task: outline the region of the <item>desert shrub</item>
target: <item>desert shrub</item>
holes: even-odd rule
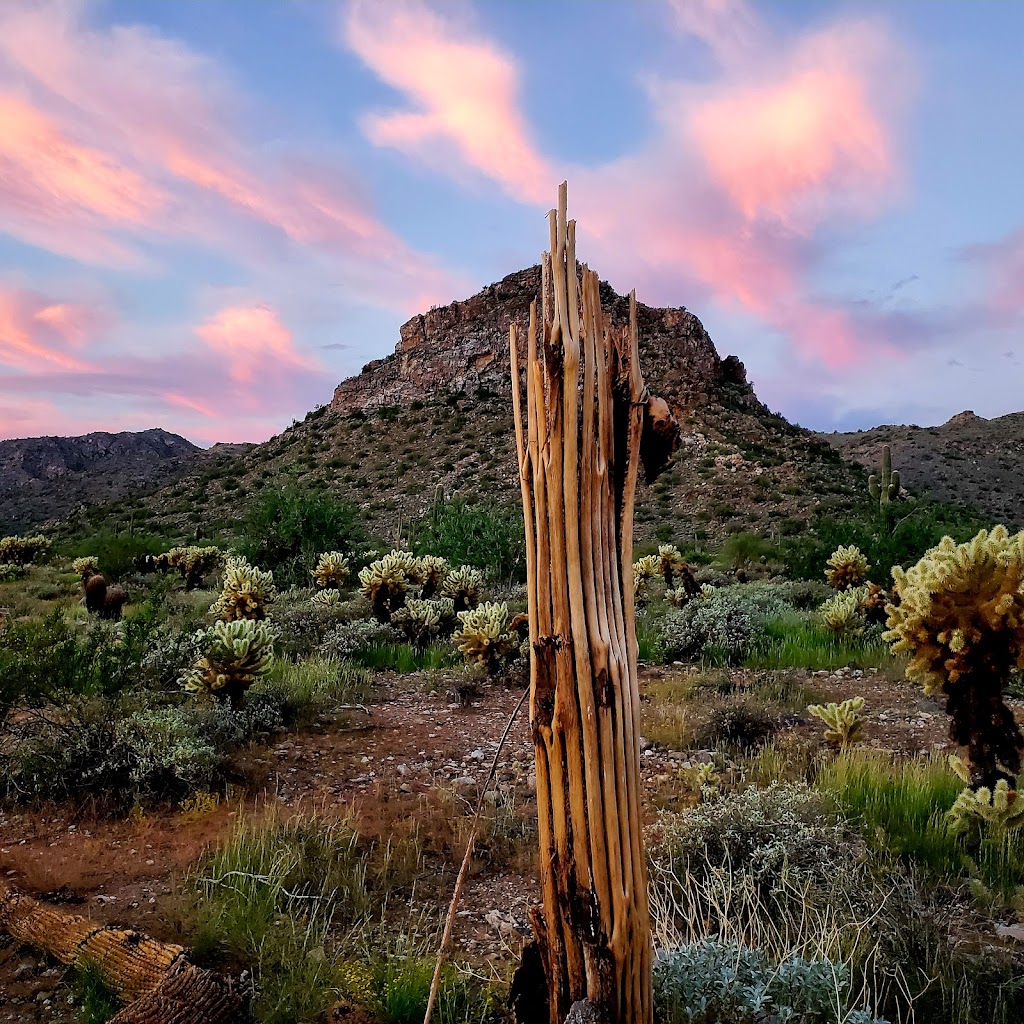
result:
[[[503,508],[492,504],[484,505],[471,504],[464,499],[455,497],[437,502],[412,529],[412,545],[415,553],[436,555],[446,558],[452,565],[465,564],[483,567],[500,580],[521,581],[525,580],[525,537],[522,513],[516,508]]]
[[[709,714],[695,727],[692,740],[693,745],[705,748],[714,748],[722,745],[747,750],[757,747],[767,741],[779,728],[773,715],[761,704],[748,699],[726,701],[711,706]]]
[[[308,725],[343,705],[364,703],[372,692],[373,684],[371,675],[364,669],[332,657],[313,656],[298,663],[276,658],[270,672],[250,690],[243,709],[255,701],[265,700],[276,709],[284,726],[289,727]]]
[[[150,533],[102,531],[88,536],[70,546],[68,554],[74,557],[90,556],[97,559],[107,577],[113,581],[121,580],[136,570],[139,561],[147,556],[154,556],[168,549],[168,538]]]
[[[22,578],[26,575],[26,571],[24,567],[13,563],[0,563],[0,583],[14,582]]]
[[[0,633],[0,713],[14,704],[38,706],[64,693],[86,695],[118,692],[137,683],[151,642],[158,628],[158,611],[154,605],[148,604],[118,623],[95,623],[83,628],[68,620],[62,610],[56,609],[45,618],[14,622]]]
[[[741,661],[749,651],[753,640],[754,625],[748,611],[734,602],[710,597],[692,602],[683,608],[670,610],[662,621],[663,643],[667,658],[674,660],[691,658],[703,658],[714,661],[735,662]]]
[[[320,654],[343,660],[355,658],[372,648],[387,644],[393,644],[399,642],[400,634],[388,624],[369,619],[358,619],[353,621],[339,624],[326,634],[319,647]]]
[[[795,955],[775,963],[763,952],[711,938],[657,954],[654,970],[654,994],[656,1013],[662,1024],[757,1024],[762,1021],[802,1021],[815,1024],[886,1024],[870,1012],[852,1007],[853,973],[846,964],[825,959],[809,960]]]
[[[268,489],[256,499],[249,514],[242,523],[239,552],[251,562],[264,567],[272,573],[280,585],[306,586],[319,556],[323,551],[337,551],[347,556],[367,538],[360,514],[354,506],[336,499],[324,490],[305,490],[292,482],[284,486]]]
[[[758,535],[750,533],[738,533],[728,538],[723,544],[719,553],[719,561],[730,568],[739,570],[750,563],[775,558],[777,554],[775,546],[768,540]]]

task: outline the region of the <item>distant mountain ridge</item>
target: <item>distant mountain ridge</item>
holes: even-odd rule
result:
[[[212,457],[182,436],[155,428],[136,432],[96,432],[74,437],[47,436],[0,441],[0,532],[19,532],[50,520],[70,516],[83,505],[95,505],[147,493],[183,477],[195,461]],[[231,451],[215,453],[212,458],[219,459],[231,456]]]
[[[193,460],[185,477],[134,503],[135,521],[184,537],[232,530],[260,492],[287,479],[304,488],[322,488],[360,508],[373,534],[393,540],[442,493],[497,507],[517,505],[520,494],[514,449],[508,340],[510,322],[525,332],[531,301],[538,297],[541,270],[536,266],[512,273],[470,297],[415,316],[402,326],[395,353],[367,364],[362,372],[338,384],[332,401],[273,438],[213,467]],[[637,513],[638,537],[689,544],[743,530],[779,535],[803,528],[823,505],[848,504],[865,490],[859,473],[821,439],[768,410],[756,397],[739,358],[721,358],[699,319],[685,308],[653,308],[638,302],[641,365],[650,390],[669,401],[684,430],[681,449],[666,473],[654,485],[640,485]],[[629,300],[602,283],[602,305],[614,325],[628,320]],[[133,508],[122,505],[115,521]]]
[[[820,435],[845,456],[872,470],[878,464],[883,446],[888,444],[892,451],[893,467],[900,472],[902,486],[914,494],[926,494],[938,500],[971,506],[1011,528],[1024,528],[1024,411],[986,419],[966,409],[938,427],[883,425],[865,431]]]

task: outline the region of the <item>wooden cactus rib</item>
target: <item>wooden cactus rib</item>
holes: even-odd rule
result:
[[[631,296],[629,329],[614,331],[601,311],[598,276],[584,266],[578,280],[574,223],[566,220],[566,185],[561,185],[558,210],[550,213],[551,250],[543,256],[541,323],[531,306],[525,371],[527,400],[524,418],[519,379],[519,342],[514,324],[510,331],[514,413],[526,534],[531,645],[531,722],[536,753],[542,908],[532,919],[546,975],[551,1022],[562,1024],[573,1002],[590,1000],[607,1024],[644,1024],[652,1019],[650,925],[640,819],[637,656],[631,572],[633,507],[647,394],[639,367],[635,296]]]
[[[183,947],[158,941],[132,930],[104,926],[77,915],[70,914],[26,896],[0,881],[0,930],[55,957],[61,962],[75,966],[94,965],[113,992],[128,1005],[113,1018],[110,1024],[228,1024],[239,1019],[243,1000],[222,979],[188,962]]]

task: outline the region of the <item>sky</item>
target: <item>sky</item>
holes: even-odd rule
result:
[[[566,178],[581,258],[618,289],[655,306],[685,306],[700,318],[722,355],[739,355],[762,402],[792,420],[818,430],[866,428],[879,423],[938,424],[965,408],[987,417],[1024,409],[1024,135],[1022,131],[1024,4],[1002,0],[871,2],[700,0],[235,0],[22,0],[0,4],[0,438],[163,427],[201,444],[263,440],[330,399],[336,383],[394,350],[400,324],[419,311],[458,299],[537,261],[547,239],[546,213]]]

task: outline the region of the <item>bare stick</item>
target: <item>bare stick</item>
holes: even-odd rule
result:
[[[458,874],[453,895],[446,918],[425,1014],[424,1024],[430,1024],[455,917],[458,903],[478,835],[479,823],[486,793],[495,775],[502,750],[517,716],[530,692],[528,687],[520,698],[505,728],[495,753],[490,770],[479,795],[468,844]]]

